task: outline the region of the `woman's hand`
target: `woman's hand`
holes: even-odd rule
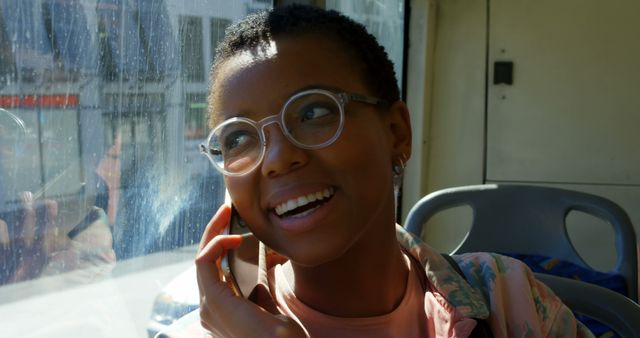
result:
[[[11,283],[28,280],[39,277],[49,261],[51,255],[62,248],[66,243],[60,240],[57,231],[56,220],[58,212],[58,204],[52,200],[35,201],[32,192],[22,192],[19,197],[19,205],[14,215],[8,219],[0,219],[0,263],[4,268],[0,273],[0,284]],[[10,233],[12,228],[15,238],[11,238]]]
[[[200,314],[202,327],[217,337],[306,337],[304,330],[291,318],[276,313],[276,308],[272,299],[268,299],[269,304],[255,304],[243,298],[235,296],[223,280],[220,271],[220,260],[226,251],[238,247],[242,241],[242,237],[238,235],[220,235],[229,223],[231,212],[230,206],[223,205],[209,223],[204,232],[196,259],[197,277],[200,295]]]

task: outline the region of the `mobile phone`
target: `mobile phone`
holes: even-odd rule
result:
[[[222,234],[243,235],[243,240],[240,246],[232,250],[228,250],[221,260],[221,268],[223,275],[225,281],[236,295],[247,299],[258,282],[259,274],[259,242],[256,237],[252,234],[249,228],[241,218],[231,200],[227,191],[224,202],[231,206],[231,216],[229,224]]]

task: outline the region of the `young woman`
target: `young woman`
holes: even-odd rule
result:
[[[381,46],[362,26],[335,12],[300,6],[289,6],[254,15],[231,27],[218,49],[213,69],[209,102],[212,132],[205,150],[215,167],[224,174],[226,186],[241,217],[260,241],[286,259],[267,268],[266,296],[258,304],[234,295],[221,278],[218,265],[223,253],[240,245],[240,236],[220,235],[230,219],[230,207],[222,205],[205,231],[196,261],[201,299],[201,325],[216,336],[253,337],[466,337],[487,324],[495,337],[572,337],[589,335],[563,304],[518,261],[491,254],[468,254],[456,258],[469,283],[441,256],[395,225],[394,176],[400,173],[411,153],[411,129],[407,107],[400,99],[392,64]]]

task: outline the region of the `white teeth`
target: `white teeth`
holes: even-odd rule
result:
[[[275,209],[276,213],[280,216],[285,213],[292,210],[318,200],[322,200],[331,196],[334,194],[334,188],[330,187],[323,190],[303,196],[291,199],[276,206]]]
[[[298,197],[297,202],[298,205],[300,206],[305,205],[309,203],[308,199],[304,196],[300,196],[302,197]]]

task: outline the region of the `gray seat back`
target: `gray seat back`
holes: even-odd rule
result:
[[[576,210],[598,217],[611,225],[614,231],[617,257],[613,272],[623,276],[627,284],[629,298],[637,301],[638,297],[636,236],[629,217],[621,207],[606,198],[581,192],[540,186],[487,184],[453,188],[437,191],[426,196],[416,203],[407,216],[405,226],[409,232],[420,236],[427,221],[437,213],[450,208],[466,205],[473,209],[473,219],[470,231],[452,254],[458,253],[482,251],[525,254],[553,257],[591,268],[580,256],[571,242],[566,228],[566,217],[570,211]]]

